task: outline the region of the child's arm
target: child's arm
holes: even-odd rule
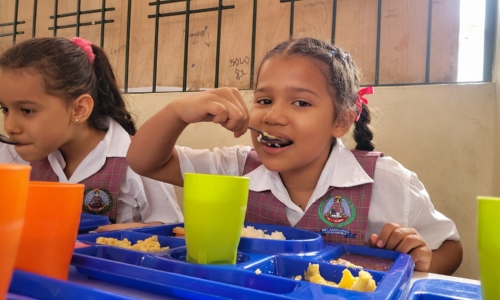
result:
[[[435,250],[431,250],[423,238],[414,228],[404,227],[395,223],[386,223],[378,236],[373,233],[369,240],[370,247],[384,248],[410,254],[415,262],[415,271],[428,272],[451,275],[460,266],[462,259],[462,247],[460,241],[454,241],[448,240],[443,242],[439,248]]]
[[[160,222],[142,223],[138,222],[134,222],[132,223],[119,223],[107,225],[100,226],[94,231],[97,232],[103,232],[117,230],[121,230],[125,229],[142,227],[151,226],[162,225],[164,224]]]
[[[220,88],[212,90],[194,93],[188,93],[184,96],[171,102],[142,125],[133,138],[127,154],[127,160],[131,168],[137,173],[141,175],[180,186],[184,185],[177,154],[174,149],[177,139],[188,124],[199,122],[212,122],[220,124],[229,130],[234,132],[234,137],[239,137],[246,132],[248,125],[248,109],[239,91],[235,88]]]

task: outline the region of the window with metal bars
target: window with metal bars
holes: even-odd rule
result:
[[[102,47],[108,54],[124,91],[128,93],[140,92],[189,91],[225,86],[234,86],[241,89],[253,89],[255,72],[264,54],[276,44],[285,39],[303,36],[311,36],[332,42],[350,53],[362,71],[363,84],[380,86],[457,83],[460,21],[460,2],[465,0],[200,0],[163,0],[149,1],[115,0],[35,0],[31,1],[1,0],[0,5],[0,52],[23,40],[34,37],[59,36],[66,37],[81,36]],[[495,36],[497,0],[484,0],[484,43],[478,64],[483,64],[483,76],[477,82],[491,81]]]

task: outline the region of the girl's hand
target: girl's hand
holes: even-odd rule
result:
[[[404,253],[410,254],[415,264],[415,270],[417,271],[428,272],[432,261],[432,251],[422,237],[414,228],[404,227],[395,223],[386,223],[382,229],[379,235],[373,233],[369,240],[369,245],[372,247],[381,248],[398,251]]]
[[[185,123],[210,122],[216,123],[221,125],[227,129],[234,132],[235,138],[242,135],[247,131],[249,116],[248,109],[246,103],[237,88],[218,88],[216,89],[193,93],[189,93],[185,96],[175,100],[168,107],[175,110],[178,117]]]

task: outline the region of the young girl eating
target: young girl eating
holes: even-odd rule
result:
[[[184,172],[236,175],[251,177],[246,221],[293,226],[320,232],[327,242],[364,245],[410,253],[415,263],[415,270],[447,274],[453,273],[461,263],[462,250],[455,224],[449,219],[435,210],[424,187],[415,174],[393,159],[373,150],[369,110],[364,95],[371,92],[370,88],[360,89],[360,80],[357,69],[350,55],[339,48],[312,38],[291,39],[278,45],[265,56],[259,68],[253,102],[249,111],[239,91],[233,88],[220,88],[197,93],[189,93],[171,102],[143,125],[134,138],[127,154],[128,163],[137,173],[182,187]],[[251,132],[253,147],[243,146],[196,150],[175,145],[178,137],[189,124],[204,121],[218,123],[234,133],[235,138],[242,135],[251,127],[264,133]],[[355,151],[347,149],[340,140],[354,124]]]
[[[5,51],[0,57],[0,106],[4,115],[4,130],[13,141],[16,157],[12,152],[12,146],[2,146],[1,161],[16,163],[30,163],[32,167],[31,180],[68,182],[85,184],[82,208],[86,213],[107,215],[114,224],[100,227],[99,231],[168,223],[182,222],[183,218],[172,185],[139,176],[128,167],[125,157],[132,136],[137,130],[120,93],[109,61],[102,49],[81,38],[66,39],[62,38],[37,38],[22,42]],[[64,200],[54,195],[54,199],[47,199],[47,205],[55,205],[64,205]]]

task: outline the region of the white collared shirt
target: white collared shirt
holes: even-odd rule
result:
[[[140,176],[128,166],[120,191],[117,203],[117,216],[116,223],[141,222],[148,223],[152,222],[173,223],[183,222],[183,216],[176,199],[176,195],[172,185]],[[62,155],[58,149],[48,156],[49,163],[61,182],[78,183],[99,171],[103,166],[107,157],[125,157],[131,141],[129,134],[115,121],[110,119],[109,128],[104,138],[84,159],[77,168],[70,178],[66,177],[64,170],[66,163]],[[12,163],[29,164],[21,159],[18,155],[11,152],[13,148],[9,146],[4,149],[0,149],[0,161]]]
[[[373,182],[372,198],[370,204],[366,234],[366,241],[373,233],[379,234],[383,226],[388,222],[398,223],[403,226],[415,228],[432,249],[437,249],[444,240],[459,240],[459,234],[453,221],[434,209],[427,192],[415,173],[409,171],[391,157],[382,157],[377,160],[375,171],[374,180],[369,177],[348,148],[338,139],[321,174],[315,189],[308,202],[306,210],[325,193],[330,186],[341,187],[348,187]],[[200,150],[176,146],[182,174],[187,172],[233,175],[241,175],[244,167],[247,156],[251,149],[251,146],[240,146],[216,148],[212,151],[204,149]],[[286,214],[291,225],[295,226],[302,217],[305,212],[292,201],[278,173],[270,171],[262,165],[244,176],[250,177],[250,190],[257,192],[271,190],[274,196],[286,206]]]

